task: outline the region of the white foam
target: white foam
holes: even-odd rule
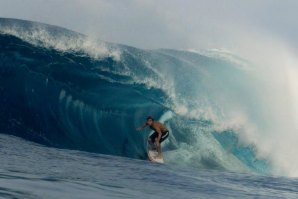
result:
[[[0,29],[1,34],[5,34],[12,35],[32,44],[36,46],[39,46],[47,48],[52,48],[64,52],[83,52],[96,59],[106,57],[112,57],[114,60],[119,61],[121,56],[121,52],[116,49],[112,49],[107,47],[105,43],[95,38],[87,37],[80,35],[69,35],[65,34],[53,35],[49,32],[42,26],[36,25],[30,29],[26,30],[16,26],[8,28],[6,27]]]
[[[164,123],[171,119],[172,117],[173,119],[174,113],[172,111],[168,111],[164,113],[159,119],[160,122]]]
[[[188,136],[192,136],[193,144],[189,144],[182,142],[176,143],[177,150],[164,151],[164,156],[165,162],[176,164],[184,166],[191,166],[199,168],[224,168],[228,170],[243,172],[248,172],[249,168],[233,155],[222,148],[220,144],[209,134],[201,132],[200,133],[196,132],[195,133],[196,129],[193,129],[193,131],[189,132]]]
[[[255,100],[255,107],[251,107],[237,106],[226,112],[226,119],[218,122],[218,130],[229,129],[233,129],[237,132],[242,144],[252,144],[256,146],[257,158],[265,158],[270,161],[273,167],[273,173],[276,174],[286,175],[294,177],[298,177],[298,159],[296,158],[298,149],[298,136],[297,132],[298,128],[298,96],[297,92],[298,86],[298,62],[295,51],[281,41],[275,38],[270,38],[269,42],[267,38],[262,41],[262,45],[258,45],[258,51],[251,53],[249,57],[256,64],[250,74],[253,82],[249,84],[255,84],[255,93],[250,93],[250,98],[252,94],[258,96],[250,99]],[[260,115],[251,115],[247,109],[259,109],[261,110],[255,111]],[[242,100],[241,95],[238,100]],[[258,43],[256,40],[254,43]]]

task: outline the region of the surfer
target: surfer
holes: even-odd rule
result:
[[[161,148],[160,143],[164,141],[169,135],[169,132],[165,125],[159,122],[155,121],[154,122],[154,118],[150,116],[148,116],[145,123],[140,127],[136,130],[140,131],[144,129],[145,127],[149,126],[155,132],[148,138],[148,142],[151,144],[156,144],[157,150],[158,153],[157,158],[162,158],[161,153]]]

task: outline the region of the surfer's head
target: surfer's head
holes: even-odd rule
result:
[[[146,124],[151,125],[153,123],[154,119],[152,116],[148,116],[146,120]]]

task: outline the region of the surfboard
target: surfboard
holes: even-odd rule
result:
[[[162,163],[160,164],[164,163],[164,159],[162,158],[156,158],[158,154],[157,150],[154,144],[149,144],[151,143],[147,142],[147,149],[148,159],[153,162]]]

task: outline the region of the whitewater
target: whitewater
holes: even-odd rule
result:
[[[1,152],[0,181],[0,197],[5,198],[179,198],[222,198],[231,197],[298,198],[297,162],[294,154],[298,136],[294,135],[295,120],[291,119],[292,107],[284,100],[283,109],[273,100],[276,93],[286,96],[296,87],[282,87],[272,88],[271,81],[262,78],[254,63],[226,51],[213,50],[199,51],[165,49],[145,50],[123,45],[105,42],[59,27],[29,21],[1,18],[0,23],[0,141]],[[146,149],[146,138],[152,132],[148,130],[142,133],[135,130],[149,114],[166,124],[171,132],[169,138],[162,146],[165,165],[153,164],[147,160]],[[287,72],[295,73],[294,68],[288,68]],[[294,81],[295,74],[289,80]],[[283,128],[286,132],[281,134]]]

